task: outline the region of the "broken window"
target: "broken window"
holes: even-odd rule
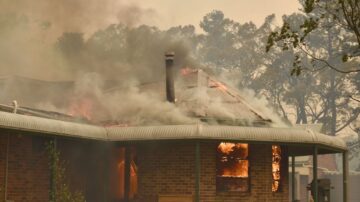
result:
[[[248,148],[248,144],[236,143],[223,142],[218,145],[217,150],[217,173],[216,179],[217,191],[234,191],[245,192],[249,191],[249,171]]]
[[[273,145],[272,148],[272,186],[272,191],[274,192],[278,192],[280,189],[281,171],[281,147],[277,145]]]

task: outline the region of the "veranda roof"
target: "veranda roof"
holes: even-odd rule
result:
[[[319,146],[319,154],[342,152],[348,150],[345,143],[341,138],[325,135],[308,129],[288,128],[249,127],[237,126],[215,125],[206,125],[201,123],[188,125],[170,125],[148,126],[122,127],[105,127],[43,118],[16,114],[4,112],[0,112],[0,129],[6,129],[37,133],[44,135],[53,135],[57,136],[118,142],[137,141],[185,140],[216,141],[233,141],[255,143],[290,145],[289,150],[289,154],[298,155],[311,155],[314,144]]]

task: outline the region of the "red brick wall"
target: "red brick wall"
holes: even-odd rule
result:
[[[6,152],[7,136],[5,135],[0,135],[0,202],[3,202],[4,200],[5,178],[5,166]]]
[[[148,145],[147,144],[139,146],[137,150],[138,157],[138,185],[139,201],[146,201],[148,202],[157,201],[158,195],[165,194],[187,194],[191,195],[194,194],[194,185],[195,171],[194,167],[195,163],[194,159],[195,153],[195,148],[193,144],[187,144],[183,143],[179,144],[165,144],[160,143],[156,144]]]
[[[138,178],[138,201],[155,202],[160,194],[189,195],[194,195],[195,183],[195,144],[182,142],[172,143],[159,142],[154,144],[145,143],[137,146]],[[287,157],[284,157],[283,188],[280,193],[272,193],[271,188],[272,177],[271,172],[271,145],[250,145],[250,192],[246,193],[226,192],[216,193],[216,143],[201,143],[201,182],[200,193],[202,202],[221,201],[277,201],[288,201],[287,163]],[[41,137],[19,135],[12,133],[10,137],[8,199],[16,202],[23,201],[48,201],[49,195],[50,180],[47,154],[41,148]],[[58,140],[62,158],[66,161],[67,174],[70,185],[73,190],[83,191],[87,197],[87,201],[102,201],[105,192],[106,176],[103,165],[107,164],[100,142],[67,140]],[[5,164],[6,133],[0,131],[0,185],[3,185]],[[1,189],[0,201],[3,201],[3,189]]]
[[[48,163],[46,152],[39,150],[34,146],[34,142],[37,141],[37,137],[25,136],[15,134],[11,134],[10,137],[9,153],[8,172],[8,180],[7,199],[15,202],[30,201],[49,201],[49,189],[50,185]],[[6,153],[7,134],[1,133],[0,136],[1,145],[0,154],[0,164],[1,168],[0,175],[1,185],[4,185]],[[0,201],[4,201],[4,190],[2,193]]]
[[[160,143],[152,145],[143,145],[138,147],[138,162],[139,190],[138,201],[156,202],[158,196],[163,194],[172,195],[194,195],[194,191],[195,177],[194,173],[195,161],[195,143]],[[250,161],[250,192],[246,193],[228,192],[216,193],[216,143],[201,143],[201,176],[200,193],[202,202],[223,201],[231,202],[232,201],[288,201],[288,183],[287,154],[283,159],[284,167],[283,165],[282,190],[278,193],[273,193],[271,189],[272,182],[271,163],[272,158],[271,149],[271,145],[250,145],[250,151],[249,155]]]
[[[44,146],[49,139],[45,139],[42,137],[27,135],[19,135],[11,132],[10,136],[8,172],[8,195],[7,199],[16,202],[45,202],[49,201],[50,181],[50,174],[48,156]],[[102,201],[104,194],[104,172],[103,165],[107,162],[104,162],[102,146],[100,142],[93,142],[70,139],[58,139],[58,148],[60,151],[60,157],[64,164],[66,171],[66,182],[72,191],[81,191],[86,197],[87,201],[94,202]],[[0,132],[0,202],[4,201],[5,164],[7,137],[7,132]]]

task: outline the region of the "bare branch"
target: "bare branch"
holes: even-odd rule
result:
[[[339,127],[336,131],[336,133],[340,131],[346,127],[355,120],[357,119],[360,113],[360,109],[358,109],[356,110],[354,115],[348,119],[348,120],[343,126]]]
[[[351,95],[349,95],[349,98],[357,102],[360,102],[360,100],[355,98]]]
[[[318,58],[306,50],[301,45],[297,46],[307,55],[313,59],[317,61],[321,62],[325,64],[330,68],[340,73],[345,73],[345,74],[349,73],[353,73],[360,72],[360,69],[348,70],[345,71],[345,70],[338,69],[338,68],[332,65],[327,61],[323,59],[319,58]]]

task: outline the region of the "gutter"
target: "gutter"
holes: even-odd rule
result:
[[[300,144],[303,145],[315,145],[324,146],[333,151],[338,150],[347,151],[347,147],[344,141],[340,138],[328,136],[323,134],[314,132],[310,130],[304,130],[293,128],[276,128],[254,127],[227,126],[223,125],[206,125],[202,124],[178,125],[146,126],[120,127],[107,127],[84,124],[49,119],[3,112],[0,112],[0,128],[60,136],[103,141],[109,141],[113,142],[120,141],[142,141],[165,140],[217,140],[240,141],[267,143]]]

